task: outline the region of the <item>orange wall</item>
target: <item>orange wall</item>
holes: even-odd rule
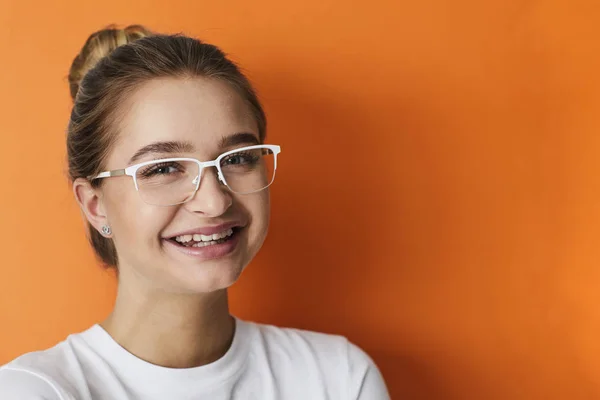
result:
[[[44,348],[104,317],[110,310],[115,287],[114,278],[97,267],[83,235],[83,225],[65,177],[64,133],[70,107],[66,77],[69,64],[88,34],[110,22],[144,24],[163,32],[183,31],[219,45],[247,68],[260,93],[270,117],[270,141],[283,145],[280,173],[273,189],[273,224],[263,251],[232,292],[234,313],[244,318],[344,334],[374,355],[396,399],[600,399],[600,119],[600,5],[593,1],[442,0],[369,2],[356,6],[345,0],[263,1],[171,1],[130,4],[115,0],[54,2],[3,0],[0,4],[0,250],[0,364],[26,351]]]

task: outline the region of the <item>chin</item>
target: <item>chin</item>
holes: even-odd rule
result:
[[[243,270],[243,264],[229,260],[213,260],[190,266],[185,266],[184,268],[180,265],[176,268],[178,271],[175,286],[178,286],[180,291],[187,293],[209,293],[226,289],[233,285],[239,278]]]

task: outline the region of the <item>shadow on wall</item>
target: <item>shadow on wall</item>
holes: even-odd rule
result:
[[[429,367],[419,362],[416,358],[408,357],[404,357],[383,352],[371,352],[371,356],[375,359],[379,367],[383,373],[392,399],[428,400],[437,399],[450,399],[448,391],[444,389],[442,385],[430,370]],[[386,371],[393,371],[387,375]]]
[[[386,344],[395,341],[384,324],[393,319],[397,304],[380,304],[376,297],[368,298],[377,292],[391,267],[374,262],[381,240],[376,233],[385,222],[381,210],[387,201],[385,182],[399,177],[386,176],[386,170],[376,168],[382,144],[371,131],[368,110],[358,109],[344,94],[307,92],[289,78],[269,76],[261,78],[260,95],[267,108],[269,127],[267,142],[281,144],[282,151],[275,183],[271,188],[272,218],[270,231],[264,247],[240,283],[240,287],[234,287],[232,299],[233,309],[244,308],[244,298],[251,297],[253,310],[242,310],[243,314],[257,321],[345,335],[368,352],[380,366],[392,394],[400,393],[396,382],[404,368],[393,347]],[[365,322],[366,315],[371,322],[374,316],[380,323]],[[390,352],[373,351],[381,346]],[[260,289],[260,296],[253,296]]]

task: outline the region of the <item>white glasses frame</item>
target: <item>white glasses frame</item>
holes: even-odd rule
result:
[[[200,161],[194,158],[170,158],[158,159],[133,165],[126,168],[107,171],[102,172],[95,176],[88,177],[88,180],[92,180],[111,177],[122,176],[132,176],[136,190],[139,194],[139,188],[136,177],[138,169],[148,165],[162,162],[181,161],[188,161],[197,163],[199,168],[198,176],[195,177],[193,181],[195,188],[191,195],[184,201],[170,205],[182,204],[191,199],[198,190],[203,170],[206,168],[215,167],[218,172],[218,178],[221,183],[228,187],[228,189],[234,193],[241,194],[251,194],[265,189],[273,183],[277,166],[277,156],[281,151],[280,145],[254,145],[239,148],[223,153],[214,160],[210,161]],[[247,150],[252,150],[254,149],[267,149],[273,152],[274,156],[274,165],[273,176],[268,185],[261,189],[249,192],[238,192],[233,190],[227,183],[221,168],[220,161],[225,157],[232,154]]]

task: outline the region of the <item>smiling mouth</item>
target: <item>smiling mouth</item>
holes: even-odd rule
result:
[[[241,227],[233,227],[218,233],[210,235],[193,234],[177,236],[167,239],[171,242],[182,247],[205,247],[224,243],[231,240],[236,236],[241,229]]]

